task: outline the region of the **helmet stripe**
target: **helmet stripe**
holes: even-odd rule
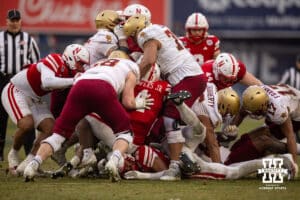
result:
[[[230,57],[233,68],[232,71],[232,75],[235,75],[236,67],[235,63],[236,64],[234,61],[235,61],[232,55],[233,54],[229,54],[229,58]]]
[[[195,17],[196,17],[195,20],[195,26],[199,25],[198,24],[198,14],[196,14]]]

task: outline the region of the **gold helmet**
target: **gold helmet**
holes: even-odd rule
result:
[[[124,30],[124,34],[128,37],[130,36],[134,36],[138,34],[141,30],[148,26],[150,23],[145,15],[137,14],[127,18],[129,19],[125,22],[123,30]]]
[[[119,50],[116,50],[112,51],[108,57],[109,59],[116,58],[130,59],[131,58],[127,55],[129,54],[127,54],[123,51]]]
[[[243,105],[242,104],[243,109],[251,115],[254,116],[260,116],[265,114],[268,108],[269,98],[265,90],[262,88],[258,86],[249,86],[243,93],[242,99]]]
[[[116,25],[120,22],[120,20],[119,16],[117,12],[112,10],[103,10],[96,16],[95,21],[96,27],[97,29],[102,28],[107,28],[111,30],[113,30]]]
[[[236,115],[239,112],[240,108],[240,99],[236,91],[235,91],[231,88],[226,88],[219,91],[218,92],[218,109],[220,113],[223,117],[229,114],[232,116]]]

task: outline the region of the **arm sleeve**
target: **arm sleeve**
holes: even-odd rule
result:
[[[42,86],[43,88],[52,90],[55,89],[61,89],[66,88],[72,86],[73,82],[73,78],[63,78],[57,77],[56,78],[55,73],[42,63],[37,64],[40,65],[41,79]]]

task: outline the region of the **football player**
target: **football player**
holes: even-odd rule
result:
[[[90,38],[88,40],[84,45],[88,50],[90,53],[91,60],[90,63],[92,64],[100,60],[100,59],[107,58],[112,51],[117,49],[118,47],[118,39],[113,32],[114,27],[118,24],[119,24],[120,20],[119,16],[117,12],[112,10],[103,10],[96,16],[95,21],[97,32]]]
[[[220,42],[217,36],[208,34],[209,25],[205,16],[201,13],[192,13],[187,19],[185,24],[186,36],[178,38],[183,42],[183,44],[191,53],[199,64],[201,66],[205,61],[215,59],[220,53]]]
[[[198,63],[194,60],[193,56],[184,48],[179,40],[167,27],[150,23],[144,15],[133,15],[124,23],[124,32],[126,36],[132,36],[137,42],[139,46],[143,49],[144,55],[139,65],[141,72],[141,76],[144,76],[151,66],[151,65],[156,63],[160,66],[161,72],[164,77],[172,86],[172,92],[177,92],[181,90],[186,90],[192,94],[192,97],[187,100],[186,104],[191,107],[197,97],[201,96],[205,89],[207,80],[203,72],[199,67]],[[182,136],[181,131],[176,128],[176,120],[180,119],[179,113],[174,105],[170,102],[168,102],[164,110],[164,123],[166,128],[168,140],[170,148],[170,153],[171,161],[170,166],[165,175],[160,178],[163,180],[176,180],[180,179],[179,160],[179,155],[181,151],[184,140]]]
[[[297,158],[297,146],[294,132],[295,134],[299,129],[299,118],[300,114],[299,110],[300,92],[296,89],[290,86],[282,84],[283,85],[272,85],[250,86],[243,93],[242,100],[243,98],[242,108],[241,112],[236,117],[232,123],[238,125],[240,124],[245,117],[249,115],[251,118],[258,119],[265,117],[265,121],[268,129],[266,132],[271,134],[279,140],[286,138],[287,142],[286,143],[288,152],[292,154],[295,163],[295,171],[298,168],[296,164]],[[242,151],[252,152],[249,154],[254,158],[261,156],[262,152],[252,143],[251,138],[247,133],[232,147],[232,151],[226,163],[240,162]],[[262,134],[265,130],[265,126],[260,132]]]
[[[63,54],[50,54],[37,63],[26,66],[26,68],[14,76],[9,84],[5,88],[2,93],[2,102],[7,112],[13,121],[18,127],[14,135],[14,140],[12,148],[8,154],[8,159],[9,167],[13,172],[19,164],[18,152],[22,144],[24,135],[28,133],[31,129],[37,128],[42,133],[38,135],[31,152],[24,161],[23,165],[19,166],[17,171],[22,172],[26,164],[31,160],[38,149],[40,141],[51,135],[54,120],[53,116],[49,110],[46,102],[42,100],[42,97],[54,90],[64,89],[72,86],[75,74],[84,71],[83,65],[88,64],[90,59],[88,50],[81,45],[76,44],[72,44],[66,47]]]
[[[236,60],[236,59],[232,54],[228,53],[222,53],[217,56],[215,60],[210,60],[205,62],[201,67],[208,79],[208,82],[212,82],[216,85],[218,90],[226,88],[231,86],[237,83],[240,83],[246,85],[260,85],[263,83],[255,77],[249,72],[248,72],[244,63],[240,61]]]
[[[123,154],[127,151],[129,146],[132,142],[132,131],[129,118],[123,107],[124,106],[128,109],[142,109],[148,106],[147,100],[136,102],[134,96],[134,87],[139,79],[140,75],[138,65],[126,58],[130,58],[122,51],[116,51],[111,53],[109,59],[100,61],[94,64],[94,66],[76,79],[74,86],[72,87],[66,103],[61,114],[57,119],[51,136],[43,140],[35,158],[28,164],[24,171],[25,180],[32,180],[36,174],[39,167],[43,161],[60,148],[62,143],[71,136],[77,123],[88,114],[95,112],[109,125],[117,136],[113,146],[113,152],[106,166],[107,172],[108,170],[112,181],[118,181],[120,178],[117,168],[118,165],[123,162]],[[119,102],[118,97],[122,92],[122,104]]]

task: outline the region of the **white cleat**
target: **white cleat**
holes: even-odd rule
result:
[[[117,182],[121,180],[121,178],[119,174],[117,165],[116,165],[112,159],[111,159],[106,163],[105,168],[105,170],[108,172],[110,180],[113,182]]]
[[[88,152],[90,153],[84,153],[80,166],[84,167],[96,165],[97,161],[97,159],[94,153],[92,152]]]
[[[178,165],[172,163],[171,165],[170,163],[169,169],[164,171],[163,175],[160,178],[160,180],[167,181],[174,181],[181,180],[181,173]]]
[[[128,180],[131,180],[138,179],[138,174],[139,172],[134,170],[133,171],[129,171],[124,174],[124,178]]]
[[[17,173],[20,175],[22,175],[23,174],[26,167],[34,158],[34,155],[30,154],[26,157],[26,159],[21,162],[16,169]]]
[[[24,171],[24,174],[23,175],[25,179],[25,182],[32,181],[34,178],[38,173],[38,169],[40,164],[38,163],[39,162],[33,159],[26,167]]]

